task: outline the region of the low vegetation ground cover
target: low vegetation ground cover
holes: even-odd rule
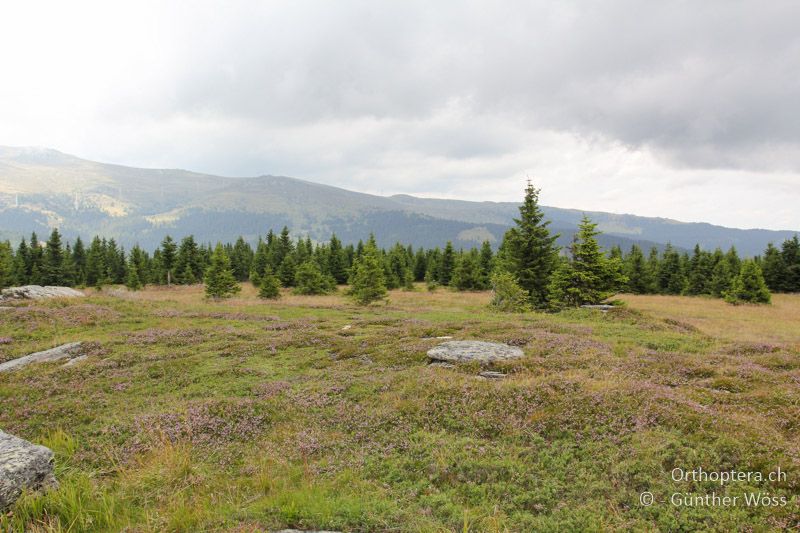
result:
[[[673,296],[617,296],[628,305],[606,314],[581,308],[557,313],[501,313],[488,310],[489,292],[391,291],[388,302],[362,308],[341,293],[301,297],[284,288],[281,300],[259,300],[257,288],[245,283],[239,296],[223,301],[206,300],[201,286],[150,288],[135,293],[117,289],[87,290],[88,299],[38,302],[0,312],[0,361],[78,339],[89,343],[87,360],[69,368],[50,363],[0,375],[0,428],[55,450],[60,489],[42,495],[26,494],[0,522],[0,531],[261,531],[288,527],[350,531],[549,531],[658,530],[775,531],[800,527],[800,296],[775,294],[772,306],[730,306],[719,300]],[[443,336],[504,342],[524,348],[525,358],[495,367],[509,376],[501,380],[484,380],[472,366],[430,367],[425,354]],[[672,494],[759,493],[787,497],[787,505],[686,506],[670,503]],[[675,468],[769,473],[780,467],[785,479],[728,483],[672,479]],[[653,506],[639,503],[643,491],[654,494]]]

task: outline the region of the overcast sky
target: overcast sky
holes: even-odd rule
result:
[[[377,194],[403,193],[475,200],[519,201],[527,175],[542,189],[543,204],[711,222],[733,227],[800,228],[800,2],[711,2],[437,2],[221,1],[3,2],[0,8],[0,145],[49,147],[90,159],[135,166],[181,168],[229,176],[286,175]]]

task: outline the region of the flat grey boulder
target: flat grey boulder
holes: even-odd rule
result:
[[[49,350],[34,353],[0,364],[0,373],[18,369],[32,363],[54,361],[67,358],[71,359],[80,357],[82,342],[71,342]]]
[[[519,358],[524,355],[522,349],[499,343],[480,341],[447,341],[433,348],[427,352],[429,358],[437,361],[460,362],[469,362],[476,361],[480,363],[489,363]]]
[[[57,487],[57,482],[53,473],[54,462],[53,451],[43,446],[33,444],[27,441],[6,433],[0,430],[0,512],[6,510],[16,501],[24,490],[37,490],[50,487]]]
[[[85,296],[82,292],[68,287],[52,286],[27,285],[25,286],[5,288],[0,295],[0,301],[23,300],[31,300],[64,297],[81,297]]]

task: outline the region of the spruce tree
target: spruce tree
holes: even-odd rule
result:
[[[751,260],[742,261],[739,274],[734,278],[731,288],[725,295],[725,299],[730,303],[736,304],[741,303],[770,303],[771,299],[771,295],[765,283],[761,269],[755,261]]]
[[[325,276],[319,267],[318,263],[309,258],[296,269],[293,293],[301,295],[317,295],[330,293],[335,290],[335,280],[331,277]]]
[[[628,279],[627,290],[634,294],[647,294],[653,292],[653,277],[640,247],[634,244],[624,260],[624,272]]]
[[[518,313],[528,311],[530,306],[528,293],[518,284],[512,274],[503,270],[493,272],[490,280],[492,291],[492,299],[490,303],[490,307],[503,312],[513,312]]]
[[[237,294],[241,288],[234,277],[231,265],[230,260],[225,252],[222,244],[218,242],[210,259],[210,263],[205,273],[205,292],[207,297],[215,299],[226,298]]]
[[[82,286],[86,284],[86,251],[83,242],[80,237],[77,237],[74,244],[72,252],[72,256],[75,272],[75,285]]]
[[[709,286],[712,276],[714,265],[712,256],[707,252],[701,250],[699,244],[696,244],[693,253],[692,257],[689,263],[688,276],[685,292],[690,295],[699,295],[712,293]]]
[[[783,262],[785,266],[785,271],[783,278],[782,287],[785,292],[800,292],[800,239],[797,234],[791,239],[787,239],[782,245],[781,254]]]
[[[356,258],[354,262],[351,283],[350,295],[358,304],[367,305],[375,301],[385,299],[387,295],[382,261],[375,244],[373,237],[363,247],[361,255]]]
[[[276,299],[280,298],[280,280],[272,272],[271,268],[268,265],[260,278],[259,293],[259,297],[263,299]]]
[[[63,255],[61,271],[62,273],[62,279],[61,283],[66,286],[72,287],[78,284],[77,270],[74,259],[74,255],[71,246],[67,243],[65,246]]]
[[[10,243],[8,241],[0,242],[0,289],[6,288],[14,285],[16,279],[14,259]]]
[[[450,284],[454,288],[460,291],[473,290],[479,290],[483,288],[483,275],[480,264],[480,259],[477,251],[473,249],[471,252],[461,254],[457,261]]]
[[[195,241],[193,236],[189,235],[181,240],[175,260],[174,268],[176,275],[176,281],[181,284],[194,284],[199,280],[203,273],[203,263],[205,262],[201,256],[201,251]]]
[[[96,235],[91,242],[87,255],[86,272],[86,284],[89,286],[100,287],[109,282],[106,275],[106,264],[105,260],[106,254],[103,241]]]
[[[709,285],[710,294],[719,298],[724,297],[726,293],[730,290],[733,278],[730,268],[730,263],[722,257],[713,268],[711,279]]]
[[[230,258],[235,278],[239,281],[245,281],[249,279],[254,253],[250,245],[246,242],[242,236],[239,236],[235,243],[232,247],[230,253]]]
[[[618,258],[607,257],[602,251],[596,238],[601,233],[596,230],[597,225],[584,216],[579,226],[579,230],[571,247],[571,259],[563,261],[554,274],[549,288],[551,301],[557,305],[568,306],[579,306],[585,304],[599,304],[626,284],[627,279],[622,272],[622,266]]]
[[[443,285],[449,285],[455,265],[455,254],[452,242],[448,241],[442,254],[441,260],[439,262],[438,267],[439,269],[437,278],[439,283]]]
[[[480,257],[479,261],[481,272],[481,288],[485,289],[490,286],[490,282],[491,274],[494,268],[495,261],[494,254],[492,250],[491,243],[486,239],[482,244],[480,252]]]
[[[163,271],[164,280],[168,286],[171,285],[175,278],[175,272],[174,272],[177,250],[177,246],[171,236],[167,235],[161,243],[161,264]]]
[[[295,273],[297,265],[294,252],[291,252],[284,257],[279,266],[277,274],[281,282],[284,287],[290,287],[294,286],[295,280]]]
[[[30,252],[25,239],[23,237],[14,256],[14,284],[20,286],[29,284],[30,274],[29,266],[30,260]]]
[[[677,295],[683,293],[687,283],[684,271],[681,264],[681,255],[673,248],[671,244],[667,244],[663,254],[662,260],[659,266],[659,275],[658,279],[659,293]]]
[[[517,279],[520,286],[527,291],[531,303],[535,308],[547,307],[550,279],[556,265],[558,250],[555,242],[559,235],[551,235],[548,228],[549,222],[544,220],[544,214],[539,205],[539,191],[529,182],[526,187],[524,203],[519,208],[520,218],[514,220],[517,226],[505,232],[499,260],[500,267],[509,272]]]
[[[420,282],[425,280],[425,276],[427,269],[427,257],[424,249],[421,246],[417,251],[414,257],[414,265],[413,269],[414,273],[414,281]]]
[[[42,270],[43,254],[42,247],[35,232],[31,234],[29,249],[28,262],[26,266],[27,271],[29,274],[29,284],[39,285],[43,282],[41,278]]]
[[[190,263],[185,263],[182,270],[178,272],[177,279],[180,284],[187,285],[195,285],[198,281],[195,276],[195,272]]]
[[[41,281],[43,285],[53,285],[55,286],[63,284],[63,251],[60,233],[54,227],[46,244],[43,260],[41,273],[42,273]]]
[[[780,251],[771,243],[769,243],[763,257],[761,265],[766,284],[771,291],[778,292],[784,290],[784,282],[786,278],[786,265]]]
[[[334,233],[331,237],[328,249],[328,268],[331,275],[335,278],[337,284],[343,284],[347,282],[348,274],[347,256],[341,242]]]
[[[127,272],[125,282],[125,286],[130,290],[136,291],[141,289],[143,286],[138,272],[139,270],[137,265],[134,260],[133,255],[130,255],[127,267]]]

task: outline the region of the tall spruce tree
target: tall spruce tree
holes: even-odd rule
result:
[[[548,227],[549,221],[544,220],[544,214],[539,205],[539,191],[529,181],[525,191],[525,199],[519,209],[520,215],[519,219],[514,219],[516,226],[506,232],[502,243],[499,261],[500,267],[509,272],[516,278],[520,286],[528,293],[531,304],[535,307],[542,308],[547,306],[550,280],[557,261],[558,251],[555,242],[559,235],[551,235]]]

